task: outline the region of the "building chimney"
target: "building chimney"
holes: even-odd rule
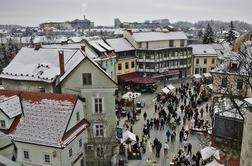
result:
[[[85,51],[86,46],[84,45],[83,46],[82,44],[81,49],[84,53]]]
[[[65,73],[64,64],[64,52],[65,51],[61,50],[59,52],[58,50],[59,58],[59,62],[60,72],[60,76],[61,76]]]
[[[40,50],[38,49],[42,48],[42,44],[40,43],[34,43],[34,49],[36,50]]]
[[[133,35],[133,33],[131,29],[127,29],[127,32],[131,35]]]

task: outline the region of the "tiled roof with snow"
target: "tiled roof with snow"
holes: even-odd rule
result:
[[[154,41],[173,40],[186,40],[187,38],[184,32],[180,31],[176,32],[141,32],[133,33],[132,37],[133,37],[136,42]]]
[[[242,116],[240,115],[238,111],[235,107],[231,100],[228,98],[219,98],[217,102],[215,104],[213,110],[214,108],[214,114],[219,114],[217,115],[222,116],[230,118],[238,119],[243,120]],[[236,99],[235,98],[235,103],[237,104],[240,109],[241,112],[244,117],[245,115],[245,111],[246,111],[244,103],[246,102]]]
[[[42,48],[38,50],[34,50],[33,48],[29,48],[23,47],[18,53],[15,57],[6,68],[4,68],[0,76],[0,78],[18,80],[42,81],[44,82],[51,83],[55,81],[56,77],[60,74],[59,63],[58,50],[56,49],[44,49]],[[64,49],[64,58],[65,72],[72,70],[73,64],[78,62],[82,60],[84,57],[80,50],[78,50]]]
[[[135,50],[135,48],[124,38],[116,38],[112,39],[107,39],[106,42],[117,52],[128,51]]]
[[[110,47],[112,46],[110,46],[101,39],[96,40],[88,41],[89,44],[93,47],[100,52],[103,52],[115,50],[112,48]]]
[[[193,48],[193,55],[200,56],[217,56],[217,52],[213,49],[212,45],[208,44],[193,44],[188,46]]]
[[[21,114],[22,113],[22,109],[20,101],[19,96],[15,96],[17,95],[9,97],[5,96],[0,96],[0,110],[11,119]]]
[[[88,127],[88,125],[84,123],[73,128],[75,129],[70,131],[72,133],[65,132],[66,129],[75,105],[78,98],[76,95],[60,94],[46,93],[26,92],[22,91],[11,91],[21,97],[22,104],[23,114],[19,122],[13,131],[8,135],[15,141],[19,141],[29,143],[61,148],[68,144],[70,140],[68,138],[74,134],[77,135],[76,131],[82,130],[86,127]],[[0,97],[10,95],[8,90],[0,90]]]

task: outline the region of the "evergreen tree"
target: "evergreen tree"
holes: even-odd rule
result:
[[[234,30],[235,29],[232,20],[230,23],[230,29],[228,33],[226,38],[227,42],[232,43],[236,38]]]
[[[208,24],[203,37],[203,43],[206,44],[214,43],[214,34],[212,28],[209,23]]]
[[[201,28],[198,32],[198,34],[197,34],[199,39],[201,39],[203,37],[203,33]]]

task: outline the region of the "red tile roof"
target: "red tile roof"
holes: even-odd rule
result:
[[[37,102],[43,99],[55,100],[59,100],[64,101],[66,100],[70,102],[75,103],[78,98],[78,96],[76,95],[68,94],[64,94],[48,93],[34,92],[26,91],[8,90],[0,90],[0,95],[3,95],[9,97],[14,95],[18,95],[19,96],[23,99],[29,100],[35,102]]]

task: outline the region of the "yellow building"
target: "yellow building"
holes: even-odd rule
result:
[[[118,61],[116,63],[115,68],[116,66],[115,72],[117,76],[126,74],[136,72],[136,58],[134,57],[130,57],[126,59],[118,59]]]
[[[118,76],[130,73],[136,72],[137,67],[136,60],[136,55],[135,48],[124,38],[116,38],[112,39],[107,39],[106,42],[115,50],[117,58],[116,56],[115,68],[114,70],[115,72],[115,78],[119,77]]]
[[[204,44],[194,44],[188,46],[193,48],[192,65],[192,75],[195,74],[199,74],[208,73],[213,69],[215,68],[217,64],[217,60],[218,56],[217,52],[213,49],[212,45]]]

